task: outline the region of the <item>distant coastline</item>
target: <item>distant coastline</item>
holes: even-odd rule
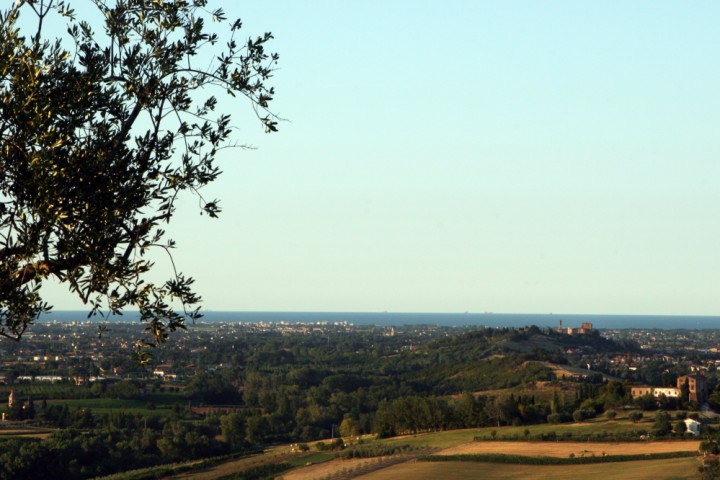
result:
[[[556,327],[561,319],[566,327],[578,326],[584,322],[593,323],[594,328],[607,329],[637,328],[646,329],[720,329],[720,316],[641,315],[559,314],[466,313],[413,313],[379,312],[277,312],[211,311],[205,313],[200,322],[260,322],[277,323],[281,322],[298,323],[325,322],[332,323],[345,322],[357,325],[395,326],[400,325],[427,324],[448,327],[454,326],[517,327],[532,325],[543,327]],[[54,311],[41,317],[40,322],[67,322],[88,320],[86,311]],[[139,320],[137,313],[130,311],[121,316],[110,317],[109,322],[130,322]],[[91,320],[101,321],[101,317],[91,317]]]

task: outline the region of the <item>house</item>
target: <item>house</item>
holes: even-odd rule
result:
[[[658,398],[664,395],[665,397],[670,398],[678,398],[680,395],[680,389],[671,387],[654,387],[653,390],[653,395]]]
[[[631,395],[633,399],[646,395],[652,395],[657,398],[664,396],[668,398],[680,398],[682,390],[687,382],[688,394],[689,398],[684,400],[695,401],[701,404],[705,402],[708,398],[707,379],[702,375],[694,374],[677,377],[676,387],[631,386]]]
[[[156,366],[153,371],[153,375],[158,377],[162,379],[164,379],[166,375],[170,374],[170,372],[173,367],[171,364],[163,364]]]
[[[705,423],[703,420],[699,419],[688,418],[683,421],[686,427],[686,433],[690,433],[696,436],[700,435],[704,427]]]
[[[651,395],[653,392],[653,387],[649,386],[634,386],[632,387],[631,388],[631,395],[633,399],[639,398],[639,397],[647,395]]]
[[[633,399],[639,398],[639,397],[647,395],[651,395],[657,398],[664,396],[668,398],[679,398],[680,394],[680,389],[672,387],[663,387],[641,386],[632,386],[631,389],[631,395]]]

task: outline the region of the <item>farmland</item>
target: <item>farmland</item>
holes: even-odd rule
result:
[[[700,462],[694,458],[624,462],[620,464],[601,464],[562,466],[514,465],[485,463],[453,462],[439,464],[422,462],[413,462],[401,464],[365,475],[354,477],[360,480],[388,480],[400,478],[411,478],[415,480],[434,480],[438,478],[453,480],[475,479],[480,478],[491,480],[512,479],[526,479],[549,480],[564,479],[575,480],[579,478],[586,480],[606,480],[610,478],[617,480],[660,479],[694,479],[699,478],[697,471]]]
[[[427,327],[357,328],[346,325],[283,326],[202,325],[171,348],[158,350],[152,366],[142,368],[126,357],[122,349],[102,352],[97,337],[85,329],[51,328],[33,351],[18,348],[6,365],[6,384],[0,387],[0,398],[7,396],[5,431],[0,428],[6,462],[1,465],[12,478],[89,478],[107,476],[114,479],[178,477],[205,479],[281,476],[287,480],[333,479],[390,474],[399,469],[423,467],[431,477],[440,471],[477,477],[506,478],[536,472],[546,476],[581,475],[592,479],[595,472],[618,469],[658,472],[677,478],[696,475],[698,439],[684,433],[687,417],[702,420],[706,440],[718,432],[717,421],[690,400],[634,401],[628,381],[611,381],[613,352],[625,352],[616,358],[627,361],[634,348],[592,335],[574,337],[539,328],[454,331]],[[691,365],[653,361],[643,370],[633,371],[637,381],[650,381],[659,370],[662,383],[672,382]],[[129,333],[122,324],[103,334],[102,343],[122,346]],[[52,383],[28,378],[45,372],[66,379]],[[60,356],[69,338],[75,345],[72,356]],[[65,454],[83,457],[82,462],[64,462]],[[622,462],[622,466],[594,464],[600,462]],[[341,435],[349,444],[337,443]]]
[[[627,479],[652,478],[698,478],[699,457],[651,459],[608,464],[530,465],[472,461],[473,454],[497,454],[505,456],[520,456],[532,459],[551,457],[568,461],[590,457],[668,454],[697,451],[700,443],[696,440],[608,442],[569,441],[505,441],[473,440],[486,437],[493,429],[484,428],[459,430],[404,436],[381,440],[366,437],[362,439],[364,445],[407,446],[411,449],[402,455],[354,459],[338,458],[333,454],[314,452],[316,446],[312,444],[310,452],[289,457],[282,455],[290,446],[276,447],[265,455],[252,460],[253,465],[265,463],[271,458],[281,456],[296,467],[280,475],[283,480],[305,480],[343,478],[347,476],[369,480],[379,480],[395,478],[434,479],[440,476],[449,479],[482,478],[497,479],[520,478],[571,478],[606,479],[610,470],[614,478]],[[211,480],[241,471],[249,466],[249,458],[224,463],[199,472],[188,473],[177,478],[199,478]],[[598,434],[637,426],[627,421],[613,421],[561,426],[560,430]],[[422,451],[432,451],[434,456],[465,455],[468,461],[429,462],[423,460]],[[510,438],[520,431],[514,427],[497,428],[498,438],[504,436]],[[548,426],[529,426],[531,436],[545,434]]]
[[[452,447],[437,453],[437,455],[463,455],[483,453],[490,453],[544,457],[557,457],[566,458],[572,455],[576,457],[615,455],[630,455],[664,453],[683,451],[698,451],[700,441],[670,441],[613,443],[603,442],[594,443],[588,442],[528,442],[482,441]]]

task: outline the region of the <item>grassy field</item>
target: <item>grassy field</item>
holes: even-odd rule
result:
[[[212,480],[271,463],[275,464],[289,462],[299,466],[305,463],[312,454],[290,454],[277,449],[264,454],[252,456],[230,461],[201,470],[172,476],[172,480]]]
[[[40,439],[45,438],[53,431],[52,429],[32,428],[13,428],[9,429],[0,429],[0,439],[19,438],[36,438]]]
[[[0,397],[5,399],[13,388],[20,396],[31,396],[36,399],[43,398],[54,398],[63,397],[82,396],[86,394],[88,389],[84,387],[77,386],[69,383],[59,383],[55,384],[43,383],[21,383],[17,384],[12,387],[5,387],[0,390]]]
[[[505,439],[524,440],[526,428],[531,438],[536,436],[553,432],[559,437],[570,435],[574,437],[585,437],[589,435],[604,433],[615,433],[638,432],[651,428],[654,422],[648,421],[635,424],[627,421],[606,421],[602,418],[597,420],[580,423],[551,425],[545,424],[531,426],[467,429],[405,436],[384,440],[391,444],[408,444],[414,446],[426,446],[436,448],[446,448],[464,443],[472,442],[477,437],[490,439],[493,431],[496,431],[496,439]]]
[[[110,413],[116,413],[120,412],[151,416],[152,415],[162,416],[171,414],[170,408],[151,408],[149,402],[141,400],[124,400],[114,399],[98,398],[96,399],[84,399],[52,400],[48,401],[48,405],[60,405],[67,404],[71,411],[77,408],[90,409],[95,414],[104,415]]]
[[[434,480],[440,478],[447,480],[482,479],[496,480],[505,479],[523,479],[552,480],[561,479],[576,480],[580,478],[584,480],[606,480],[610,478],[614,480],[665,479],[700,479],[698,471],[699,461],[694,458],[683,458],[681,459],[658,460],[601,464],[564,466],[512,465],[483,463],[457,462],[445,462],[438,464],[427,462],[411,462],[400,464],[365,475],[354,477],[359,480],[387,480],[401,478],[411,478],[415,480]]]

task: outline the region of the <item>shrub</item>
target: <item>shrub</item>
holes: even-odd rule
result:
[[[705,440],[700,443],[699,450],[702,453],[711,454],[715,455],[720,453],[720,449],[717,443],[713,440]]]
[[[640,421],[643,417],[643,413],[638,411],[634,411],[629,414],[629,419],[634,423],[636,423]]]
[[[327,445],[325,442],[319,442],[315,444],[318,451],[330,451],[343,450],[345,447],[343,440],[341,438],[337,438]]]
[[[547,422],[551,424],[557,424],[561,422],[561,418],[560,414],[551,414],[547,416]]]

